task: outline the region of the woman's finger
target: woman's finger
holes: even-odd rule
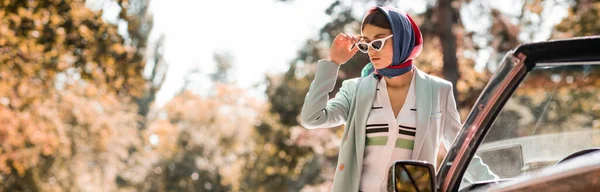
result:
[[[358,41],[360,38],[358,36],[354,35],[352,35],[352,40],[353,38],[354,43],[358,42]]]
[[[343,33],[342,34],[344,37],[344,41],[349,41],[351,37],[349,36],[347,35],[349,34]]]
[[[347,34],[344,33],[343,36],[344,34],[344,43],[347,43],[345,44],[350,43],[353,41],[351,36]]]
[[[352,55],[356,54],[358,50],[357,46],[354,45],[356,44],[353,44],[350,49],[350,51]]]
[[[352,40],[353,42],[353,36],[351,34],[345,33],[347,40],[351,42]]]

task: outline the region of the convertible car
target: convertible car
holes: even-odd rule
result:
[[[600,191],[600,36],[555,40],[521,45],[506,55],[503,61],[478,98],[451,149],[437,171],[428,162],[410,161],[398,161],[390,169],[389,190],[394,191],[439,191],[443,192],[466,191]],[[492,180],[477,178],[476,170],[472,170],[473,160],[476,155],[499,178]]]

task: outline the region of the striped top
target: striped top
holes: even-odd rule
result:
[[[360,191],[387,191],[387,178],[388,170],[396,160],[411,160],[416,130],[416,111],[415,80],[414,75],[404,104],[399,112],[397,117],[394,117],[389,97],[385,80],[379,80],[375,97],[370,114],[367,120],[366,131],[366,142],[360,187]]]

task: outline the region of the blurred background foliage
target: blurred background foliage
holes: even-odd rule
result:
[[[162,38],[148,45],[153,19],[148,9],[149,0],[113,0],[120,8],[117,20],[122,26],[102,20],[103,9],[91,10],[84,0],[0,1],[0,179],[1,191],[328,191],[333,177],[342,128],[308,131],[300,126],[297,119],[310,83],[314,77],[316,61],[325,57],[330,41],[340,32],[359,33],[360,17],[355,14],[374,2],[364,0],[344,1],[335,1],[324,11],[331,19],[320,29],[318,37],[307,39],[285,73],[265,75],[266,101],[248,96],[247,90],[235,86],[229,72],[235,64],[226,51],[213,54],[218,71],[211,76],[213,92],[203,97],[190,91],[188,81],[173,99],[161,107],[154,107],[156,93],[163,86],[168,64],[162,57]],[[418,68],[453,82],[461,116],[465,118],[502,57],[511,49],[534,36],[541,27],[544,17],[552,6],[568,6],[568,16],[552,28],[551,39],[598,34],[600,30],[600,2],[588,0],[525,0],[522,5],[514,5],[520,14],[506,14],[489,6],[486,0],[422,0],[427,4],[424,12],[408,11],[420,26],[425,41],[424,50],[415,63]],[[364,54],[358,54],[341,67],[336,87],[330,95],[334,95],[344,79],[357,77],[369,58]],[[468,31],[464,21],[473,17],[490,17],[491,25],[482,32]],[[476,68],[478,54],[481,50],[488,50],[491,56],[485,67]],[[401,6],[397,0],[377,0],[375,4]],[[280,0],[273,3],[289,3],[295,0]]]

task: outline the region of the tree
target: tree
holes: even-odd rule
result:
[[[437,26],[440,26],[437,32],[441,42],[442,48],[444,65],[443,66],[443,72],[445,79],[449,80],[453,85],[456,85],[459,78],[458,61],[456,54],[457,54],[457,43],[456,36],[453,32],[455,22],[458,23],[458,9],[453,7],[451,0],[439,0],[437,10]],[[455,86],[453,91],[455,97],[457,96],[458,92]],[[456,2],[454,5],[458,5]]]
[[[222,53],[215,53],[213,54],[213,58],[216,64],[217,70],[215,73],[211,74],[211,77],[214,82],[218,82],[225,83],[229,82],[229,78],[231,70],[233,66],[233,57],[230,53],[224,52]]]
[[[250,152],[256,145],[251,142],[253,126],[258,123],[257,118],[263,109],[260,102],[243,96],[245,91],[230,85],[216,83],[215,88],[215,94],[210,96],[199,96],[185,90],[166,105],[159,116],[152,121],[147,130],[146,135],[153,139],[152,157],[147,161],[154,162],[152,166],[153,172],[138,189],[142,190],[173,191],[227,191],[240,189],[241,170],[245,164],[242,157]]]
[[[122,11],[119,18],[128,23],[128,34],[123,36],[117,33],[117,26],[101,20],[102,11],[94,12],[87,8],[83,1],[69,0],[64,1],[4,1],[0,10],[0,90],[2,121],[0,128],[0,182],[5,190],[35,191],[42,190],[87,190],[92,189],[114,190],[128,187],[143,180],[145,173],[142,150],[145,142],[138,130],[138,107],[135,103],[148,89],[144,86],[146,81],[142,74],[145,64],[144,51],[146,34],[151,28],[149,21],[130,16],[133,5],[143,13],[148,1],[117,1]]]
[[[600,30],[600,23],[598,19],[600,16],[600,2],[585,0],[575,0],[571,1],[573,4],[569,9],[569,15],[565,18],[556,26],[553,34],[555,38],[561,38],[583,36],[597,35]]]

